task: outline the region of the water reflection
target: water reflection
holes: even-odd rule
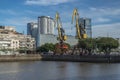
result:
[[[101,64],[95,63],[87,63],[71,62],[65,62],[45,61],[35,61],[31,62],[12,62],[6,63],[8,62],[2,63],[0,63],[0,80],[120,80],[120,76],[119,78],[120,72],[120,64],[107,64],[99,63]]]

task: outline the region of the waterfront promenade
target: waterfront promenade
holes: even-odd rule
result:
[[[9,62],[14,61],[34,61],[41,60],[41,55],[39,54],[27,54],[23,55],[1,55],[0,58],[0,62],[8,62],[11,61]]]

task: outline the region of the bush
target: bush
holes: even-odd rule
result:
[[[37,52],[43,52],[54,51],[54,44],[50,43],[45,43],[45,44],[37,48]]]

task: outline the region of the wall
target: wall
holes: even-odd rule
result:
[[[38,47],[46,43],[53,43],[54,44],[60,42],[57,40],[57,36],[56,35],[48,34],[40,34],[39,41],[39,45],[36,46]],[[73,36],[67,36],[68,38],[65,42],[70,44],[72,46],[76,44],[77,44],[78,40],[74,38],[76,37]]]

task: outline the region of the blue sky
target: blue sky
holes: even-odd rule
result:
[[[75,35],[75,29],[73,24],[71,24],[71,19],[72,13],[74,8],[77,8],[81,17],[87,17],[92,19],[92,27],[93,35],[94,37],[103,36],[110,36],[118,38],[120,38],[120,0],[0,0],[0,25],[9,26],[15,26],[16,30],[19,32],[23,32],[23,30],[26,34],[27,23],[30,22],[37,22],[38,15],[39,16],[51,16],[53,19],[55,16],[56,12],[59,12],[60,16],[62,21],[63,27],[66,31],[66,34],[71,35]],[[57,31],[56,28],[55,31]]]

